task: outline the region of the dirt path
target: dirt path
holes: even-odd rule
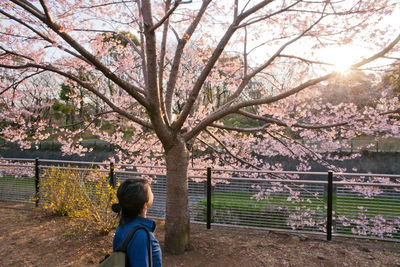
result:
[[[191,236],[192,244],[190,250],[182,255],[169,255],[163,252],[163,266],[238,266],[242,267],[253,266],[400,266],[400,243],[395,243],[350,239],[337,238],[330,242],[313,237],[285,235],[266,231],[249,230],[221,227],[214,227],[210,230],[206,230],[204,225],[193,224],[191,228]],[[106,236],[102,236],[95,233],[77,231],[66,218],[50,216],[28,204],[0,202],[0,267],[11,266],[97,266],[98,260],[111,250],[113,232]],[[164,231],[161,220],[155,236],[162,242]]]

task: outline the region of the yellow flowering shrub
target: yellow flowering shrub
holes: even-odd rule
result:
[[[109,181],[107,173],[93,172],[91,174],[92,178],[84,183],[81,183],[81,194],[76,197],[76,207],[69,216],[79,223],[85,230],[88,227],[94,228],[100,231],[101,233],[106,234],[117,225],[117,218],[115,213],[111,209],[111,205],[116,202],[116,189],[109,185]]]
[[[44,204],[41,206],[45,209],[48,210],[57,215],[65,216],[69,214],[74,208],[73,200],[76,195],[79,194],[79,188],[76,183],[77,179],[78,173],[71,168],[61,169],[56,167],[52,167],[48,169],[44,169],[44,173],[41,177],[40,186],[41,197]]]
[[[41,183],[42,193],[45,203],[43,207],[52,211],[57,214],[63,215],[67,215],[77,223],[78,227],[86,230],[90,228],[97,230],[104,234],[106,234],[117,225],[117,218],[111,209],[111,205],[116,202],[116,189],[109,185],[108,173],[99,171],[94,169],[89,170],[73,168],[62,168],[52,167],[45,173]]]

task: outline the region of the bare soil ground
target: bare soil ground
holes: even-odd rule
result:
[[[250,230],[215,226],[210,230],[206,230],[205,225],[191,224],[191,248],[182,255],[171,255],[163,252],[163,266],[238,266],[242,267],[253,266],[400,266],[400,243],[339,238],[329,242],[317,237],[280,234],[268,231]],[[30,204],[0,202],[0,267],[11,266],[97,266],[99,259],[111,251],[112,245],[113,232],[106,236],[100,235],[94,232],[83,232],[75,229],[69,219],[49,215]],[[164,226],[162,221],[158,221],[156,235],[163,247]]]

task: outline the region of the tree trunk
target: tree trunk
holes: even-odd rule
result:
[[[166,152],[167,176],[167,193],[166,214],[165,237],[165,248],[169,253],[176,254],[181,254],[185,251],[189,244],[189,237],[190,223],[188,197],[188,175],[189,153],[183,140],[178,137],[175,145]]]

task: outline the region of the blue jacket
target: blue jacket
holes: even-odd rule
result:
[[[113,241],[113,251],[121,244],[128,233],[136,226],[144,226],[149,230],[151,238],[152,252],[153,267],[161,267],[162,263],[162,254],[161,249],[159,243],[153,234],[156,227],[156,223],[153,220],[141,217],[137,217],[131,222],[125,224],[121,224],[117,227]],[[135,233],[128,245],[127,249],[128,261],[130,267],[149,267],[148,246],[148,238],[146,232],[142,229],[143,230],[138,229]]]

